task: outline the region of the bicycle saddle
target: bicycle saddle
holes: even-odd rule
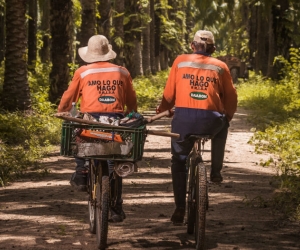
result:
[[[205,139],[212,139],[213,135],[209,134],[191,134],[193,135],[188,135],[187,139],[190,140]]]

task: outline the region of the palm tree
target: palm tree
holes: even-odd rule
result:
[[[5,46],[5,24],[5,8],[4,3],[0,2],[0,63],[4,60]]]
[[[142,40],[142,46],[143,50],[142,55],[142,62],[144,75],[147,76],[151,74],[151,63],[150,44],[150,4],[148,1],[148,4],[144,7],[144,11],[147,17],[149,18],[145,18],[143,25]]]
[[[95,11],[96,7],[96,3],[95,0],[80,0],[82,9],[81,15],[82,19],[80,30],[77,35],[77,40],[79,41],[79,45],[80,47],[85,46],[87,45],[88,41],[91,36],[95,35],[96,29],[96,15]],[[85,64],[80,58],[77,52],[76,55],[76,60],[80,65]]]
[[[149,3],[150,16],[151,20],[150,25],[150,35],[149,39],[150,43],[150,54],[151,72],[152,74],[156,74],[157,72],[156,58],[155,43],[155,0],[150,0]]]
[[[39,0],[39,6],[41,6],[41,10],[40,13],[41,17],[41,21],[40,30],[42,34],[42,46],[40,50],[40,54],[41,62],[44,63],[49,62],[50,60],[50,13],[50,1],[48,0]]]
[[[26,52],[27,48],[26,25],[25,27],[26,20],[25,16],[26,12],[26,0],[11,0],[6,2],[6,35],[5,68],[4,82],[3,86],[2,101],[2,105],[5,110],[12,111],[21,110],[23,111],[31,109],[30,91],[28,82],[27,59]]]
[[[141,4],[136,1],[125,1],[125,18],[128,20],[124,26],[124,30],[126,30],[124,37],[125,41],[124,48],[124,56],[126,68],[128,69],[132,77],[135,78],[136,76],[143,75],[142,60],[141,37],[141,21],[142,17],[141,8]]]
[[[106,36],[108,40],[110,40],[110,36],[111,20],[111,14],[112,10],[111,5],[111,0],[101,0],[99,4],[98,5],[98,11],[100,15],[100,17],[97,21],[97,28],[98,34],[100,34]]]
[[[28,3],[28,11],[29,15],[28,26],[28,60],[29,70],[34,71],[35,69],[35,64],[37,57],[37,19],[38,15],[37,0],[29,0]]]
[[[124,27],[123,29],[124,13],[125,10],[124,5],[124,0],[115,0],[115,6],[114,4],[115,13],[113,17],[114,34],[113,34],[111,43],[112,43],[114,51],[118,54],[115,60],[115,63],[119,65],[124,66]]]
[[[52,65],[52,69],[50,73],[50,85],[49,100],[53,103],[58,103],[59,99],[62,95],[64,91],[68,88],[68,84],[70,79],[70,72],[68,64],[73,61],[71,50],[72,51],[73,34],[72,17],[72,0],[51,0],[50,24],[52,41],[51,48]]]

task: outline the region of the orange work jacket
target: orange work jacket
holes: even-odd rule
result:
[[[176,58],[173,64],[164,90],[162,102],[159,107],[160,112],[171,108],[175,105],[175,107],[190,108],[217,111],[225,115],[230,122],[237,108],[237,94],[227,65],[223,62],[215,58],[199,54],[183,54]]]
[[[107,62],[97,62],[81,67],[75,71],[73,78],[68,88],[64,93],[58,107],[58,112],[65,112],[70,110],[72,106],[72,102],[77,102],[81,97],[80,110],[82,112],[86,112],[91,113],[95,112],[114,113],[124,113],[126,112],[137,111],[137,103],[136,94],[133,88],[131,75],[126,68]],[[127,110],[124,110],[126,105]]]

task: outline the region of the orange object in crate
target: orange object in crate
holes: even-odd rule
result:
[[[84,129],[83,130],[80,135],[81,136],[83,136],[93,138],[107,140],[119,142],[123,142],[122,137],[118,134],[104,132],[92,130],[88,130]]]

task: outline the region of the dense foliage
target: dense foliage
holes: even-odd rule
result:
[[[298,49],[293,49],[291,52],[292,57],[290,62],[278,58],[281,62],[285,64],[281,80],[276,82],[261,76],[254,76],[248,81],[238,86],[239,100],[239,105],[250,109],[252,114],[251,122],[256,125],[256,131],[250,143],[254,144],[258,153],[270,152],[274,154],[274,158],[260,164],[265,166],[272,165],[278,167],[278,176],[274,177],[273,184],[280,188],[281,192],[278,192],[274,200],[274,206],[283,211],[286,216],[300,219],[300,135],[300,87],[299,83],[300,71],[300,54]]]
[[[153,75],[149,77],[139,77],[135,78],[133,82],[136,93],[138,97],[138,107],[139,111],[143,111],[152,108],[156,107],[157,104],[161,99],[164,87],[167,79],[168,73],[168,71],[160,71],[157,75]]]
[[[33,108],[31,112],[23,112],[19,111],[13,112],[7,112],[3,110],[0,113],[0,186],[2,186],[9,181],[19,176],[27,170],[33,167],[37,170],[39,167],[39,161],[46,155],[53,150],[54,145],[57,145],[60,141],[60,126],[61,122],[56,118],[54,118],[55,108],[48,100],[48,90],[49,86],[48,81],[48,75],[49,69],[45,65],[39,64],[36,69],[35,73],[31,74],[29,78]],[[3,72],[0,71],[0,91],[2,88],[3,80]]]

